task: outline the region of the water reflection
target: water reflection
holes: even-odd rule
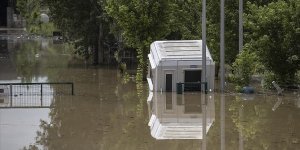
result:
[[[29,96],[0,96],[0,109],[9,108],[50,108],[52,103],[53,103],[53,99],[52,96],[44,96],[33,95]]]
[[[12,88],[8,85],[0,85],[0,150],[11,150],[24,149],[29,145],[35,145],[36,141],[36,132],[40,130],[41,120],[44,120],[41,122],[50,122],[49,114],[55,105],[55,100],[57,100],[57,95],[54,99],[53,95],[60,89],[58,86],[43,85],[43,96],[41,93],[40,85],[36,86],[30,85],[20,86],[22,85],[16,85]],[[35,39],[31,39],[21,35],[21,36],[17,38],[18,35],[0,35],[0,84],[7,83],[38,82],[44,82],[57,81],[57,75],[61,69],[52,69],[48,66],[66,66],[66,62],[68,62],[68,55],[58,55],[63,46],[57,45],[53,46],[48,40]],[[38,145],[34,148],[44,149],[42,145]],[[60,61],[55,60],[60,58]],[[55,64],[51,62],[57,62]]]
[[[150,128],[152,137],[156,139],[203,139],[203,135],[206,135],[210,128],[214,122],[215,118],[215,112],[214,95],[206,95],[198,93],[189,93],[181,95],[174,93],[159,93],[155,92],[150,94],[148,100],[148,105],[150,112],[150,118],[148,124]],[[203,129],[204,125],[207,127]]]
[[[73,95],[73,84],[69,83],[1,83],[1,79],[0,82],[0,108],[49,108],[53,102],[53,96],[56,95]]]
[[[225,150],[225,113],[226,115],[225,106],[225,96],[226,95],[222,94],[220,96],[220,133],[221,131],[220,136],[221,146],[221,150]]]
[[[60,70],[66,68],[71,57],[70,54],[71,49],[69,48],[67,44],[54,44],[51,40],[40,37],[36,38],[32,38],[28,36],[24,35],[18,35],[24,38],[17,38],[17,35],[13,36],[7,35],[0,35],[0,72],[1,70],[0,77],[1,82],[8,80],[8,82],[14,81],[15,82],[47,82],[50,80],[54,80],[57,78],[56,76]],[[50,69],[54,67],[56,69]]]
[[[29,144],[34,144],[35,142],[36,131],[40,130],[39,124],[40,126],[40,120],[42,119],[48,121],[49,121],[48,114],[50,110],[48,109],[0,109],[0,149],[3,150],[18,150]]]
[[[71,150],[78,149],[117,150],[121,149],[128,150],[153,150],[180,150],[184,149],[195,150],[212,150],[217,149],[240,150],[245,149],[298,150],[300,146],[300,92],[288,93],[281,97],[274,95],[220,95],[216,93],[212,95],[204,95],[192,93],[186,93],[182,95],[171,94],[151,93],[147,103],[148,90],[143,83],[135,83],[131,81],[123,82],[116,69],[110,66],[98,67],[86,66],[83,62],[68,55],[63,46],[54,45],[50,42],[42,44],[37,41],[21,39],[12,46],[14,51],[9,51],[9,57],[0,59],[0,82],[44,82],[73,81],[75,86],[75,96],[50,95],[47,100],[46,95],[43,96],[43,105],[50,108],[27,109],[28,106],[41,106],[40,95],[31,96],[19,95],[3,98],[0,102],[6,107],[12,106],[23,107],[22,109],[0,109],[0,149],[7,150],[21,149],[25,147],[29,149],[60,149]],[[59,91],[59,87],[51,87],[53,92]],[[156,140],[158,139],[170,139],[168,140]]]
[[[11,57],[10,53],[9,48],[11,44],[9,44],[8,39],[2,38],[0,38],[0,72],[1,70],[0,76],[0,80],[17,80],[17,74],[13,60],[12,61]]]
[[[227,132],[227,128],[232,128],[235,133],[237,131],[238,143],[234,144],[238,146],[239,150],[248,149],[288,149],[295,150],[299,148],[300,137],[299,130],[300,124],[299,119],[300,111],[295,104],[297,97],[291,93],[287,96],[265,95],[259,95],[255,96],[252,100],[245,100],[243,96],[238,95],[234,96],[226,96],[226,101],[225,110],[227,104],[229,107],[228,112],[226,112],[225,119],[226,124],[225,131],[223,130],[226,139],[222,145],[227,148],[232,144],[231,142],[235,140],[230,138],[235,135]],[[226,116],[230,116],[232,123],[232,127],[230,126],[231,124],[226,118]],[[221,118],[221,125],[222,123],[222,116]],[[222,127],[221,130],[222,133]]]

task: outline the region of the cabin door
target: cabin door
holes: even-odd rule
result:
[[[174,89],[171,88],[173,87],[172,83],[173,79],[173,75],[168,73],[166,74],[165,75],[166,81],[165,79],[166,92],[170,92]]]

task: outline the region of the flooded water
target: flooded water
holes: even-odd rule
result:
[[[85,62],[71,56],[68,47],[58,44],[54,44],[48,40],[31,39],[19,37],[15,39],[3,40],[0,61],[0,83],[49,82],[73,82],[75,95],[67,94],[60,94],[61,89],[70,90],[68,86],[62,88],[52,85],[44,90],[42,97],[39,93],[32,94],[23,89],[24,94],[5,94],[4,89],[0,98],[0,150],[36,149],[63,150],[80,150],[84,149],[93,150],[189,150],[213,150],[217,149],[240,150],[264,149],[271,150],[300,150],[300,95],[299,91],[287,93],[283,96],[271,95],[239,95],[211,93],[206,95],[198,93],[185,93],[181,95],[174,93],[149,93],[146,83],[135,83],[134,77],[123,78],[115,67],[104,66],[98,67],[88,66]]]

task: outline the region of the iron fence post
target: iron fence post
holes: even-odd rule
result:
[[[71,83],[72,89],[71,88],[72,92],[72,95],[74,95],[74,85],[75,84]]]
[[[12,84],[10,84],[10,105],[12,108],[12,94],[13,96],[12,91]]]
[[[208,92],[208,87],[206,86],[208,86],[206,81],[205,84],[205,94],[209,93]]]
[[[41,90],[40,88],[41,96],[41,100],[43,96],[43,84],[42,82],[40,86]]]
[[[12,84],[10,84],[10,96],[12,96]]]

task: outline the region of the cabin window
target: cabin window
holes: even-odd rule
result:
[[[184,91],[201,91],[201,70],[185,70],[185,78]]]

